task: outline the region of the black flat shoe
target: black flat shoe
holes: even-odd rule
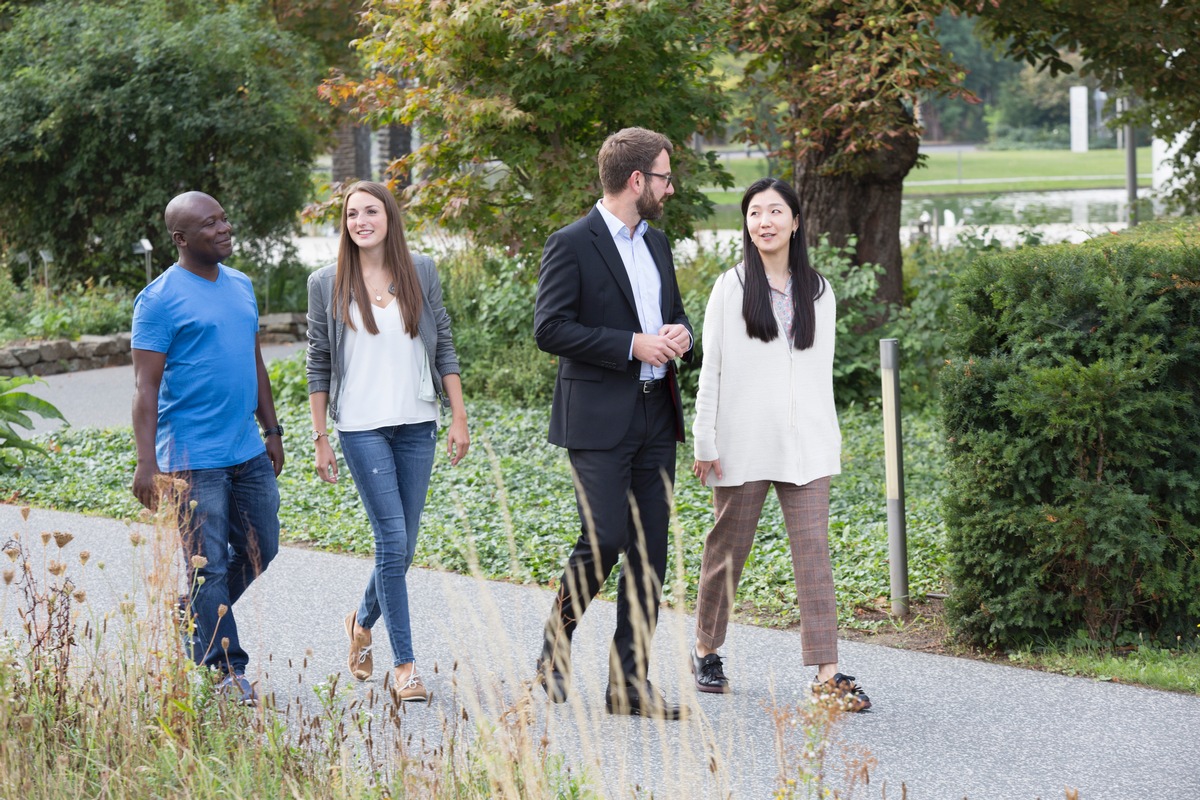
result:
[[[688,714],[687,709],[679,705],[668,704],[663,697],[649,682],[639,685],[616,685],[610,682],[606,694],[606,709],[610,714],[640,716],[673,721],[687,718]]]
[[[565,702],[569,693],[570,679],[563,671],[543,659],[538,659],[535,666],[536,673],[534,678],[535,682],[542,686],[551,702],[558,703]]]
[[[709,693],[727,693],[731,691],[729,682],[723,671],[722,659],[717,653],[712,653],[703,657],[698,656],[693,648],[691,652],[691,670],[695,678],[697,689],[702,692]]]

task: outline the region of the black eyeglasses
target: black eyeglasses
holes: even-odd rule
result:
[[[667,186],[671,186],[673,177],[671,173],[658,173],[640,170],[644,175],[661,178],[665,180]]]

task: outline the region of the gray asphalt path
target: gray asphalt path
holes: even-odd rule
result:
[[[837,748],[865,748],[877,762],[869,786],[854,797],[900,798],[902,786],[912,800],[1061,798],[1070,786],[1085,800],[1200,797],[1200,698],[849,642],[841,647],[843,667],[861,678],[876,704],[871,712],[846,718],[836,732],[829,770],[836,784],[841,762]],[[812,670],[799,664],[796,632],[732,625],[725,653],[736,693],[726,696],[698,695],[686,671],[693,619],[666,609],[654,645],[654,678],[669,697],[682,699],[697,713],[687,723],[667,723],[607,716],[603,709],[607,643],[615,618],[612,603],[596,602],[580,624],[574,650],[575,684],[570,703],[548,707],[539,689],[532,695],[535,735],[545,734],[551,749],[599,781],[606,797],[630,796],[638,786],[645,796],[767,798],[778,785],[777,730],[770,707],[800,704]],[[463,717],[496,720],[520,698],[535,656],[550,595],[546,590],[416,569],[409,574],[418,667],[436,695],[428,707],[409,707],[402,720],[403,736],[435,748]],[[345,687],[343,618],[355,606],[372,567],[367,559],[287,547],[234,609],[261,691],[275,693],[279,709],[318,711],[313,689],[338,672]],[[76,580],[88,591],[89,614],[101,615],[123,598],[143,602],[138,576],[152,548],[130,546],[128,525],[106,519],[35,509],[26,523],[15,506],[0,506],[0,530],[33,542],[42,530],[65,530],[75,534],[65,561],[75,565],[74,553],[89,548],[93,559]],[[345,689],[344,701],[382,694],[382,678],[391,656],[382,627],[376,628],[376,677]],[[15,589],[7,586],[3,605],[7,630],[15,630]],[[789,746],[801,745],[795,730],[783,727]]]

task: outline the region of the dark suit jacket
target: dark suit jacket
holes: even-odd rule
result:
[[[632,288],[623,262],[600,211],[595,206],[587,216],[550,235],[544,248],[539,275],[535,315],[535,336],[539,349],[560,357],[551,414],[549,442],[570,449],[609,449],[616,446],[629,428],[637,399],[641,362],[629,358],[632,333],[641,332]],[[644,237],[661,276],[661,305],[664,324],[679,323],[692,329],[683,308],[668,240],[662,232],[650,227]],[[683,442],[683,418],[674,361],[668,365],[668,378],[676,415],[676,439]],[[690,361],[691,349],[683,357]]]

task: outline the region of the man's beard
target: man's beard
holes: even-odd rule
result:
[[[663,213],[663,199],[655,199],[651,191],[649,182],[647,182],[637,200],[636,209],[641,219],[649,221],[653,221],[659,219]]]

